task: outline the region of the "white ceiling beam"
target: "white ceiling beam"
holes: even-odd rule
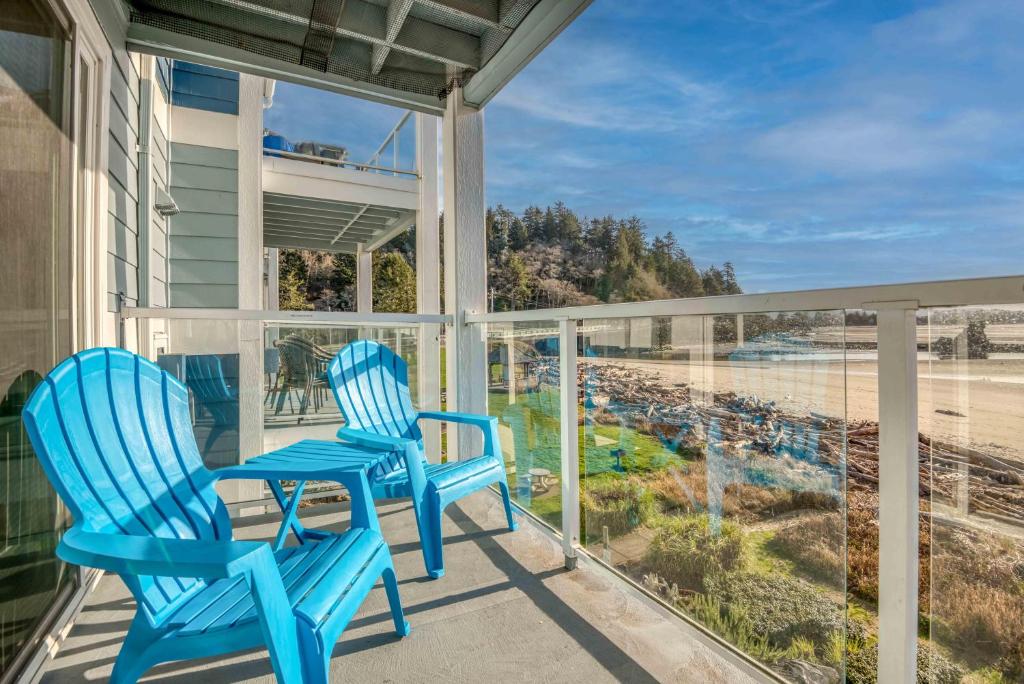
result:
[[[359,213],[344,225],[332,241],[331,245],[338,241],[343,237],[348,229],[351,228],[354,223],[359,220],[362,215],[366,212],[370,205],[369,204],[363,206]]]
[[[143,24],[133,23],[127,27],[126,48],[131,51],[193,62],[277,80],[285,81],[416,111],[438,115],[444,112],[443,104],[436,96],[410,92],[329,73],[325,73],[280,59],[265,56],[243,49]]]
[[[385,41],[389,44],[395,41],[407,17],[412,4],[412,0],[391,0],[387,10]],[[390,45],[374,44],[371,57],[371,73],[375,75],[379,73],[390,51]]]
[[[415,224],[415,213],[411,213],[396,222],[385,231],[366,244],[365,248],[369,251],[373,251],[386,244]]]
[[[498,3],[494,1],[484,3],[476,2],[468,2],[464,0],[416,0],[417,4],[439,11],[452,13],[467,21],[479,24],[482,28],[497,27],[499,23],[499,12]]]

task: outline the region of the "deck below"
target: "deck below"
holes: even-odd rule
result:
[[[407,501],[379,505],[382,526],[395,558],[403,601],[413,634],[401,641],[394,636],[382,587],[375,588],[334,650],[331,680],[370,682],[615,682],[750,682],[752,677],[690,627],[660,610],[602,570],[583,564],[577,571],[564,571],[560,546],[528,522],[515,533],[508,533],[498,497],[479,492],[447,508],[444,553],[449,574],[435,582],[425,579],[413,515]],[[118,578],[107,575],[98,584],[55,659],[48,664],[41,681],[48,684],[107,680],[134,609],[134,602]],[[272,682],[273,676],[265,651],[248,651],[232,657],[164,664],[150,671],[144,681],[175,682]],[[276,531],[278,515],[235,520],[237,539],[270,538]],[[341,506],[335,504],[306,509],[304,518],[309,526],[331,526],[348,517]]]

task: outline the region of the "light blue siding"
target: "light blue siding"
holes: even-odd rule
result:
[[[138,304],[138,181],[137,152],[139,121],[139,73],[124,49],[114,51],[113,67],[111,71],[110,118],[108,146],[109,188],[108,217],[108,256],[107,301],[109,310],[116,310],[117,292],[125,292],[129,305]]]
[[[181,211],[170,220],[168,280],[171,306],[233,308],[238,307],[238,151],[170,142],[170,192]]]

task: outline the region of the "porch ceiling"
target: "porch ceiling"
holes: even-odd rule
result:
[[[365,250],[372,250],[387,242],[412,225],[415,218],[415,211],[375,205],[263,192],[263,220],[264,246],[278,248],[298,248],[343,253],[357,253],[361,244]]]
[[[128,0],[127,44],[131,49],[198,61],[265,76],[301,82],[423,111],[438,112],[454,78],[463,84],[466,103],[480,107],[587,6],[591,0]]]

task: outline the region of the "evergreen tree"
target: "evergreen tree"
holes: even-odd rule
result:
[[[314,307],[307,301],[306,294],[306,284],[301,278],[296,271],[290,271],[279,278],[279,310],[309,310]]]
[[[374,312],[399,313],[416,313],[416,281],[415,272],[404,257],[397,252],[375,252],[373,260],[373,308]]]

